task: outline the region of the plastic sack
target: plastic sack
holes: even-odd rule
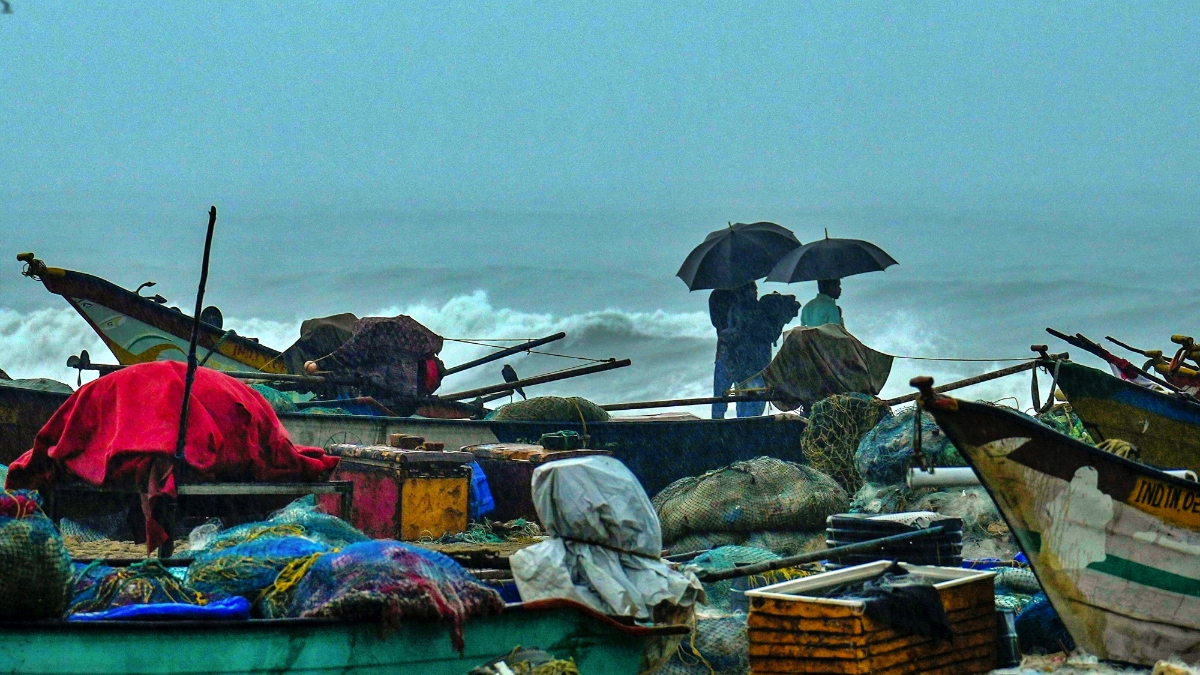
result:
[[[469,519],[476,520],[495,511],[495,502],[486,476],[478,462],[471,462],[472,479],[470,488],[469,503]]]
[[[552,598],[574,599],[600,612],[649,620],[661,602],[686,608],[704,597],[700,582],[693,575],[675,571],[659,558],[663,546],[659,521],[649,498],[634,475],[619,460],[603,456],[586,456],[547,463],[533,471],[532,488],[536,511],[551,538],[518,551],[510,559],[513,575],[524,601]]]
[[[81,613],[70,616],[68,620],[74,622],[87,621],[129,621],[134,620],[157,621],[201,621],[206,620],[215,621],[246,620],[250,618],[250,603],[242,596],[215,601],[205,606],[179,603],[145,604],[127,605],[100,612]]]

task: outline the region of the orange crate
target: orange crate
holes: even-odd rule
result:
[[[876,622],[864,615],[864,602],[816,597],[811,593],[843,584],[869,580],[883,573],[892,563],[888,561],[880,561],[746,591],[750,606],[748,626],[751,671],[754,675],[794,673],[850,675],[968,675],[995,670],[998,652],[993,573],[959,568],[900,565],[911,573],[932,579],[952,627],[952,639],[946,641],[912,633],[905,628]]]

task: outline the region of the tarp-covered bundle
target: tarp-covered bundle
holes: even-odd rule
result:
[[[315,361],[320,370],[336,378],[354,378],[363,380],[363,387],[370,395],[383,398],[400,397],[413,397],[434,392],[440,384],[441,372],[437,355],[443,347],[443,338],[409,316],[356,318],[353,314],[341,314],[305,321],[301,328],[302,337],[284,352],[281,358],[291,373],[302,373],[306,362]]]
[[[22,491],[0,495],[0,599],[0,621],[32,621],[61,618],[71,599],[72,569],[71,560],[62,540],[50,519],[42,512],[37,494]]]
[[[760,457],[708,472],[702,476],[679,479],[655,496],[653,503],[661,520],[664,539],[672,548],[672,552],[685,552],[677,543],[699,536],[709,545],[738,544],[761,547],[780,553],[780,546],[764,541],[749,541],[756,535],[772,534],[774,539],[784,539],[784,533],[823,532],[828,515],[845,511],[848,506],[848,493],[830,477],[813,468],[770,457]],[[720,533],[739,535],[723,541],[715,535]],[[686,550],[698,550],[705,547],[696,543]],[[794,543],[786,553],[797,552]]]
[[[153,514],[161,495],[176,495],[175,448],[186,368],[182,362],[162,361],[131,366],[86,384],[68,398],[38,434],[33,448],[11,464],[6,484],[8,488],[38,488],[65,480],[78,480],[97,487],[135,488],[143,494],[148,551],[167,541],[168,534]],[[318,448],[294,446],[267,400],[238,380],[211,369],[199,368],[194,379],[184,459],[192,479],[198,482],[297,482],[325,480],[338,462]]]
[[[704,598],[702,588],[695,575],[680,573],[661,560],[662,536],[659,521],[650,500],[635,477],[622,463],[610,457],[590,456],[550,462],[534,470],[532,487],[536,511],[551,538],[517,552],[511,558],[512,571],[523,601],[568,597],[604,613],[650,620],[659,604],[687,607]]]
[[[786,332],[778,352],[763,373],[766,386],[775,393],[776,400],[810,407],[815,402],[835,394],[858,393],[876,395],[881,391],[890,373],[893,357],[868,348],[838,324],[826,324],[821,326],[796,328]]]

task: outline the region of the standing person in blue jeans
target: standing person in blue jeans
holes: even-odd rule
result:
[[[718,337],[714,370],[714,397],[724,396],[732,385],[740,381],[736,377],[743,369],[739,367],[744,345],[745,324],[757,305],[757,285],[752,281],[735,289],[718,289],[711,292],[709,300],[710,319],[717,332]],[[728,408],[727,403],[712,403],[712,419],[723,419]],[[749,402],[738,402],[737,409],[739,417],[754,414],[746,407]]]

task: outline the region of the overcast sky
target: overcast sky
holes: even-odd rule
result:
[[[490,209],[521,208],[579,209],[844,203],[1094,193],[1196,195],[1200,4],[1190,3],[624,3],[216,3],[136,2],[77,3],[13,0],[15,14],[0,16],[0,194],[11,208],[193,200],[271,207],[352,206]]]

